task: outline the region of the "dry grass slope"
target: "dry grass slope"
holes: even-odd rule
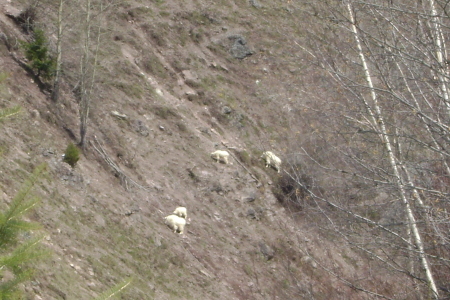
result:
[[[44,243],[53,253],[51,260],[37,264],[36,279],[24,287],[30,299],[90,299],[126,277],[133,277],[133,284],[122,293],[121,299],[359,299],[359,295],[308,258],[310,252],[332,271],[349,277],[362,267],[361,260],[352,250],[340,247],[338,236],[322,236],[318,227],[308,225],[306,212],[299,212],[294,219],[273,195],[270,184],[276,181],[278,175],[258,158],[264,150],[273,150],[282,157],[290,142],[286,134],[291,127],[286,116],[296,91],[290,87],[305,79],[300,76],[305,61],[290,48],[290,41],[297,38],[302,4],[291,1],[184,1],[182,6],[177,1],[159,0],[145,1],[133,0],[120,3],[109,10],[103,24],[104,28],[89,123],[88,144],[74,169],[64,163],[61,156],[69,143],[78,141],[78,103],[72,89],[77,85],[80,31],[76,13],[67,15],[63,44],[64,76],[60,103],[52,103],[12,58],[10,50],[0,43],[1,66],[9,77],[3,87],[0,108],[22,105],[24,112],[3,127],[0,139],[3,158],[0,162],[0,188],[6,201],[13,195],[18,183],[39,163],[46,162],[50,172],[38,189],[43,202],[32,217],[43,225],[48,236]],[[45,30],[53,46],[55,42],[56,1],[41,1],[37,7],[36,23]],[[179,205],[188,207],[190,220],[184,236],[177,235],[164,225],[163,218]],[[231,35],[243,35],[254,54],[244,59],[234,59],[230,52]],[[0,30],[13,40],[30,38],[12,20],[1,13]],[[230,158],[231,164],[215,164],[208,155],[216,149],[225,149],[225,144],[240,163]],[[25,8],[30,2],[21,0],[17,8]],[[104,155],[95,150],[94,145],[103,147]],[[112,110],[126,117],[117,117]]]

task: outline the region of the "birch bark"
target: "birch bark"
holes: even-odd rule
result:
[[[356,24],[355,16],[350,2],[347,2],[347,9],[351,26],[351,31],[354,37],[359,57],[360,58],[366,82],[369,89],[371,104],[364,99],[365,106],[370,117],[373,126],[378,129],[379,136],[386,150],[388,156],[391,169],[395,178],[396,187],[400,197],[404,205],[404,207],[414,239],[414,243],[419,254],[421,264],[425,272],[427,281],[432,294],[433,299],[438,299],[439,295],[434,278],[425,253],[421,235],[420,234],[415,217],[411,208],[410,202],[405,191],[403,180],[400,173],[399,167],[397,164],[397,159],[393,151],[393,147],[384,121],[382,109],[378,102],[378,97],[372,79],[369,67],[364,53]]]

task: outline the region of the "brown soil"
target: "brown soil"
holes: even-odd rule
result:
[[[2,42],[0,49],[2,70],[9,75],[2,92],[0,109],[20,104],[23,113],[2,123],[0,145],[4,151],[0,169],[0,183],[3,201],[7,204],[35,166],[46,162],[49,170],[35,192],[42,200],[40,205],[29,217],[43,225],[44,245],[53,252],[50,258],[36,264],[37,272],[34,280],[24,286],[29,299],[91,299],[127,277],[133,277],[133,283],[121,295],[121,299],[361,299],[361,294],[349,288],[331,273],[350,278],[369,267],[352,250],[339,246],[336,237],[322,235],[318,227],[308,225],[306,212],[299,212],[295,218],[278,203],[271,191],[278,174],[258,159],[262,151],[271,149],[282,158],[288,143],[282,135],[288,127],[281,117],[289,103],[289,91],[282,91],[285,84],[296,81],[297,72],[283,63],[281,44],[288,38],[269,30],[263,16],[282,19],[288,9],[297,9],[287,2],[260,1],[263,7],[256,8],[246,1],[212,4],[208,1],[184,1],[182,7],[175,1],[136,1],[122,3],[105,23],[111,30],[104,36],[105,52],[101,58],[97,83],[92,103],[87,145],[80,160],[74,169],[62,161],[62,155],[69,142],[78,142],[78,104],[72,90],[76,82],[78,52],[69,47],[73,33],[69,28],[66,34],[65,70],[61,99],[55,105],[13,58],[24,59],[20,49],[8,49]],[[174,234],[164,223],[162,219],[180,205],[187,207],[189,220],[184,235]],[[255,54],[241,60],[233,58],[229,52],[230,34],[242,34]],[[29,38],[10,18],[0,13],[0,29],[15,40]],[[38,20],[48,33],[53,46],[55,11],[38,7]],[[213,150],[227,148],[233,156],[230,164],[217,163],[208,156]],[[13,4],[1,0],[2,7]]]

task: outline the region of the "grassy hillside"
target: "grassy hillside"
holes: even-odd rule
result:
[[[376,297],[355,288],[354,279],[364,278],[365,287],[394,298],[396,294],[408,295],[412,284],[379,267],[370,255],[349,246],[338,232],[329,229],[334,225],[301,187],[290,183],[285,174],[266,167],[260,157],[263,151],[271,150],[303,174],[299,180],[323,195],[377,198],[380,191],[361,195],[344,178],[319,176],[316,165],[304,163],[301,148],[331,160],[324,143],[334,134],[318,128],[332,123],[325,114],[345,92],[337,90],[305,49],[314,44],[310,37],[325,38],[327,22],[316,24],[324,12],[315,15],[305,3],[292,1],[146,1],[104,2],[102,13],[98,2],[93,3],[89,47],[85,43],[86,2],[63,3],[62,70],[60,97],[56,103],[50,99],[50,80],[42,82],[27,69],[23,51],[15,41],[32,39],[15,12],[33,10],[32,26],[44,30],[52,54],[56,52],[58,25],[58,1],[45,0],[33,2],[23,0],[16,3],[0,1],[3,6],[0,22],[4,43],[0,44],[1,68],[8,76],[1,91],[0,109],[20,105],[23,112],[3,125],[0,137],[0,184],[5,206],[34,167],[44,162],[48,164],[48,172],[35,192],[43,201],[29,218],[43,225],[44,245],[53,253],[49,259],[37,262],[35,279],[23,287],[29,299],[92,299],[125,278],[132,277],[134,282],[117,298],[131,299],[357,299]],[[85,146],[80,159],[73,169],[61,157],[68,144],[80,142],[80,62],[84,54],[89,53],[87,79],[96,71],[90,95],[90,109]],[[189,219],[184,235],[174,234],[164,223],[164,217],[181,205],[187,207]],[[228,149],[232,156],[230,164],[217,163],[209,157],[215,149]],[[282,198],[289,193],[304,202],[285,203]],[[372,188],[358,186],[367,192]],[[328,206],[331,215],[336,211]]]

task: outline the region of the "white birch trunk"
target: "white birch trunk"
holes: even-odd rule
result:
[[[444,37],[441,26],[441,21],[438,15],[435,4],[435,0],[429,0],[430,7],[431,13],[431,26],[434,32],[434,41],[436,50],[435,51],[437,62],[438,60],[439,68],[437,74],[439,81],[443,99],[448,112],[450,115],[450,108],[448,88],[448,77],[449,73],[446,61],[447,59],[445,43]]]
[[[378,102],[378,98],[373,83],[369,68],[364,54],[356,25],[356,21],[353,12],[351,2],[346,2],[351,24],[351,30],[354,36],[359,56],[360,57],[364,72],[366,81],[369,88],[372,102],[372,106],[364,100],[368,112],[372,119],[373,126],[379,128],[379,135],[386,149],[391,167],[395,178],[397,188],[405,208],[405,210],[414,239],[414,243],[418,250],[421,264],[426,274],[426,279],[432,294],[433,299],[437,299],[439,296],[437,288],[428,262],[424,250],[424,248],[419,230],[407,196],[403,186],[402,180],[393,149],[383,117],[381,108]]]

